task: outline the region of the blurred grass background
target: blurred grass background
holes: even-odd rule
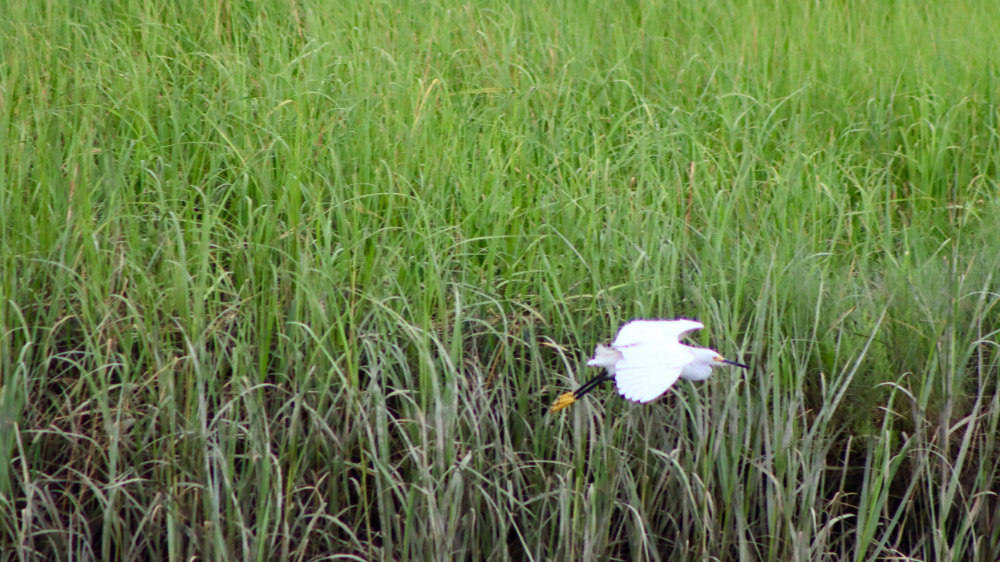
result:
[[[993,561],[1000,558],[998,286],[998,43],[1000,16],[985,0],[886,2],[396,2],[354,4],[316,0],[181,2],[14,2],[0,13],[0,371],[0,549],[5,559],[849,560],[894,559]],[[622,402],[609,385],[559,416],[544,412],[553,397],[591,377],[584,360],[628,318],[697,317],[708,327],[692,339],[752,366],[751,372],[721,371],[703,384],[682,383],[650,406]]]

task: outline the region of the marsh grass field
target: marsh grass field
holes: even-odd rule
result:
[[[955,560],[1000,560],[1000,349],[1000,70],[1000,14],[989,0],[862,2],[762,1],[343,2],[315,0],[10,2],[0,13],[0,554],[2,560]],[[719,371],[704,383],[679,382],[663,399],[642,406],[621,400],[610,384],[558,415],[546,412],[553,398],[596,374],[584,362],[626,319],[696,317],[707,327],[691,339],[752,367]]]

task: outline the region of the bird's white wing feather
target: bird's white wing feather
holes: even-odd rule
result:
[[[686,319],[677,319],[675,320],[634,320],[627,323],[620,329],[613,344],[615,348],[638,345],[668,345],[678,341],[684,334],[705,327],[700,322]]]
[[[615,380],[619,392],[624,398],[639,402],[648,402],[662,395],[677,381],[684,366],[691,362],[693,357],[685,347],[675,343],[671,345],[637,344],[619,349],[624,358],[615,364]]]
[[[669,326],[667,329],[671,334],[671,336],[679,340],[688,333],[692,331],[703,329],[704,325],[698,321],[687,319],[675,319],[677,320],[666,321]]]

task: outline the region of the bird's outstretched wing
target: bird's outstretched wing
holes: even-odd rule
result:
[[[635,344],[631,346],[620,348],[623,358],[615,366],[615,381],[619,392],[624,398],[638,402],[648,402],[658,397],[668,390],[677,380],[684,367],[693,360],[692,354],[683,346],[676,344],[668,346]]]
[[[704,325],[698,321],[686,319],[675,319],[673,320],[634,320],[623,325],[616,337],[612,347],[618,348],[630,346],[655,343],[661,345],[667,345],[677,341],[687,333],[696,330],[702,329]]]

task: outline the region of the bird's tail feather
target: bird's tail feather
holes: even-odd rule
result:
[[[611,347],[602,345],[598,345],[595,350],[594,357],[587,361],[588,366],[603,367],[607,369],[612,370],[615,364],[622,359],[622,353]]]

